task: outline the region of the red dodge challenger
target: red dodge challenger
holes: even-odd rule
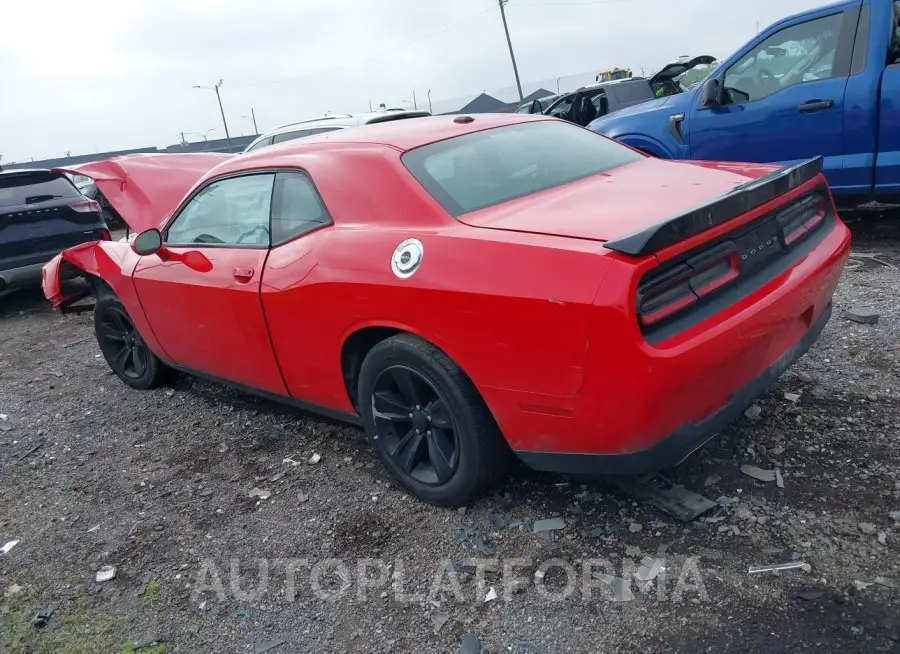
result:
[[[465,504],[501,476],[510,450],[529,466],[541,470],[603,474],[641,473],[674,466],[718,432],[812,345],[830,317],[832,296],[849,250],[849,232],[837,215],[817,158],[786,168],[754,164],[666,161],[652,158],[577,126],[541,116],[477,115],[398,121],[304,139],[245,155],[137,155],[80,166],[139,235],[130,242],[101,241],[68,249],[44,267],[43,292],[62,311],[83,298],[63,295],[59,278],[79,272],[89,281],[98,346],[116,375],[133,388],[151,389],[175,369],[223,381],[276,400],[362,425],[389,472],[417,497],[439,505]]]

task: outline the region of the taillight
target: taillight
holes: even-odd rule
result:
[[[778,221],[782,227],[784,246],[791,246],[801,239],[824,220],[826,209],[825,199],[815,195],[809,197],[778,216]]]
[[[101,213],[101,208],[98,201],[86,199],[76,201],[69,204],[70,208],[79,213],[87,213],[92,212],[97,213]]]
[[[660,274],[654,275],[640,284],[637,296],[637,312],[642,325],[648,326],[663,320],[693,304],[702,298],[725,286],[737,278],[740,273],[737,253],[732,243],[724,243]]]

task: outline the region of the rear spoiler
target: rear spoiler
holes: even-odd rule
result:
[[[606,242],[604,247],[633,257],[647,255],[682,241],[735,218],[776,198],[806,183],[822,172],[823,158],[818,156],[789,167],[774,171],[766,175],[735,187],[722,197],[703,204],[678,215],[663,220],[656,224],[626,236]]]

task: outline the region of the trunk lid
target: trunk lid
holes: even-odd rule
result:
[[[473,227],[540,234],[601,241],[616,239],[642,230],[725,195],[738,186],[778,169],[769,165],[674,161],[649,158],[568,184],[460,216],[458,220]]]
[[[156,227],[175,210],[188,191],[212,168],[235,155],[216,153],[190,153],[186,154],[141,154],[129,155],[57,169],[53,171],[84,175],[93,179],[98,189],[132,230],[139,232]]]

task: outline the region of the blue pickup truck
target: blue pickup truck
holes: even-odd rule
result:
[[[900,0],[855,0],[842,2],[785,18],[762,32],[720,64],[692,90],[629,107],[589,123],[589,128],[658,157],[684,159],[792,163],[822,154],[825,172],[834,193],[844,205],[874,200],[900,202]]]

